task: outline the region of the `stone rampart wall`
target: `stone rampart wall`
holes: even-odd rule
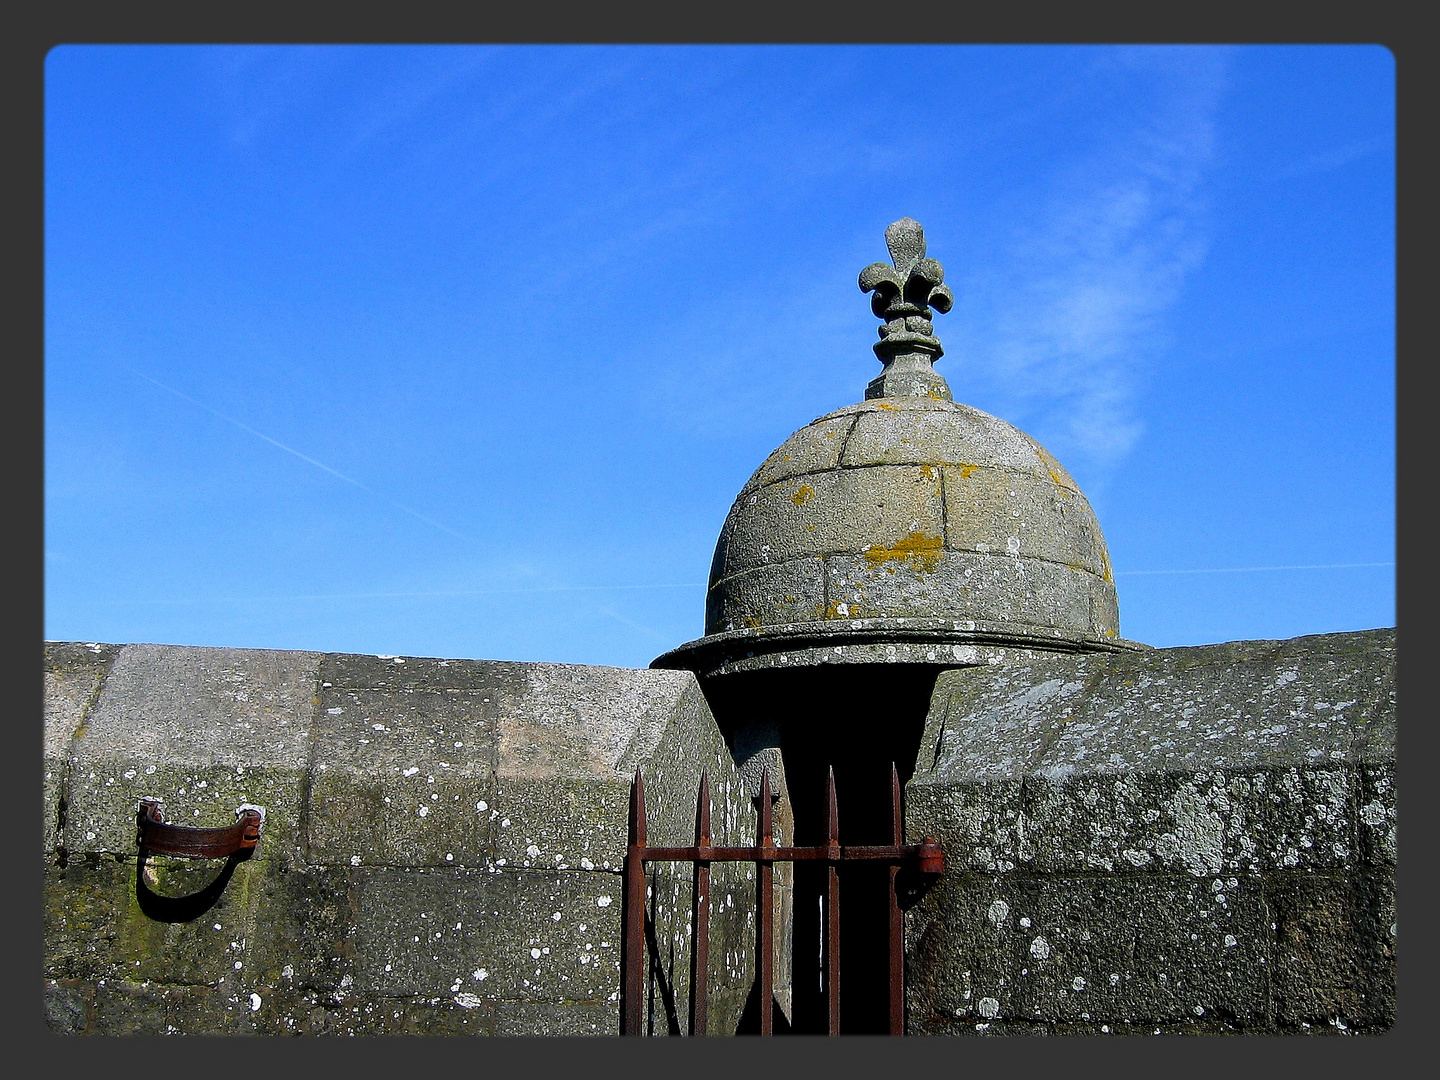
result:
[[[944,844],[949,872],[907,914],[909,1024],[914,1033],[1382,1032],[1393,1022],[1395,1005],[1395,631],[1378,631],[1050,660],[942,673],[934,695],[917,773],[908,787],[907,828],[912,841],[929,832]]]
[[[755,814],[693,676],[686,672],[250,650],[50,643],[46,649],[44,828],[46,1003],[52,1029],[96,1033],[334,1033],[617,1034],[622,880],[630,778],[638,765],[648,780],[652,843],[690,843],[695,792],[703,768],[710,772],[716,842],[751,842]],[[266,807],[265,831],[253,857],[237,864],[218,901],[200,917],[178,922],[184,902],[142,899],[192,895],[218,875],[220,862],[151,858],[138,892],[134,813],[140,796],[160,797],[167,821],[198,826],[229,825],[244,802]],[[711,1030],[734,1029],[753,978],[753,915],[745,903],[754,871],[733,864],[713,871]],[[688,867],[652,871],[650,909],[663,963],[651,968],[646,1010],[657,1033],[685,1025],[688,994]]]

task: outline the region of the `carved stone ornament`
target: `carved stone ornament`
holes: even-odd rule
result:
[[[885,239],[893,266],[877,262],[865,267],[859,275],[859,288],[871,295],[872,312],[886,322],[878,329],[880,340],[872,347],[884,366],[880,375],[867,386],[865,399],[892,397],[925,397],[954,400],[945,379],[933,370],[933,364],[945,351],[933,331],[931,308],[943,314],[952,309],[953,292],[944,284],[944,269],[937,260],[927,257],[923,227],[916,221],[906,216],[886,228]]]

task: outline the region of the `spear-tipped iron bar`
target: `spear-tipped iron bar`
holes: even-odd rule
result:
[[[827,887],[825,911],[825,986],[827,1006],[827,1031],[830,1036],[838,1036],[840,1032],[840,913],[838,862],[841,856],[839,841],[838,808],[833,767],[829,771],[827,794],[827,853],[829,857],[827,869]]]
[[[632,785],[630,808],[628,845],[625,866],[624,953],[623,1006],[622,1035],[641,1035],[643,1018],[643,996],[645,872],[647,827],[643,777],[638,767]]]
[[[900,908],[897,886],[898,864],[892,864],[888,870],[889,885],[888,896],[889,918],[889,1029],[892,1036],[904,1035],[904,952],[903,915]],[[901,789],[897,771],[892,761],[891,800],[892,841],[897,847],[903,843],[903,815],[901,801]]]
[[[691,952],[691,992],[690,1031],[692,1036],[707,1035],[708,1003],[709,866],[708,860],[696,858],[694,866],[694,879],[692,893],[693,911],[692,915],[693,937]],[[697,801],[696,847],[702,850],[709,847],[711,839],[711,810],[707,771],[702,773]]]
[[[759,1001],[759,1032],[761,1036],[770,1036],[773,1032],[773,864],[774,857],[772,805],[768,768],[762,771],[756,856],[757,878],[757,931],[756,936]]]

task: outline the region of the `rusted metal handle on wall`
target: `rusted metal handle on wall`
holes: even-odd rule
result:
[[[193,828],[164,822],[159,799],[148,797],[141,799],[137,810],[137,844],[142,853],[190,858],[221,859],[255,848],[260,837],[265,815],[264,807],[245,804],[235,810],[237,821],[233,826],[214,828]]]

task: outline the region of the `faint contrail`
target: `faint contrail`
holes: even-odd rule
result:
[[[371,494],[392,506],[454,537],[474,543],[479,542],[415,510],[390,498],[357,480],[191,397],[133,368],[126,366],[126,370],[172,394],[210,413],[252,435],[354,486]]]
[[[545,586],[465,590],[444,590],[397,592],[367,592],[343,594],[306,594],[283,596],[166,598],[154,598],[138,601],[134,600],[116,601],[122,603],[187,604],[271,602],[314,600],[336,600],[402,598],[433,598],[585,591],[608,591],[683,588],[705,588],[705,583],[657,583],[653,584],[555,586]]]
[[[1274,566],[1231,568],[1218,568],[1124,571],[1116,572],[1116,576],[1191,574],[1305,570],[1322,570],[1348,568],[1377,567],[1393,567],[1395,562],[1369,562],[1363,563]]]

